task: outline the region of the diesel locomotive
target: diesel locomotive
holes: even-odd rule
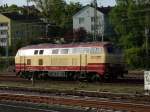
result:
[[[115,47],[112,43],[106,42],[89,42],[91,43],[87,43],[65,44],[46,44],[30,45],[19,49],[15,57],[15,70],[17,74],[18,75],[22,77],[29,78],[31,78],[32,74],[39,78],[44,77],[52,77],[59,78],[59,77],[72,80],[71,79],[75,80],[83,78],[90,80],[97,80],[107,78],[114,79],[118,77],[119,76],[123,76],[123,75],[126,71],[124,59],[123,54],[119,48]]]

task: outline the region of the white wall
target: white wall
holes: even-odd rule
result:
[[[88,32],[92,33],[94,30],[92,32],[92,30],[91,26],[94,25],[94,22],[91,22],[91,17],[94,17],[94,8],[89,6],[88,6],[84,8],[83,9],[73,16],[73,29],[80,29],[78,28],[82,27]],[[100,32],[100,25],[104,25],[104,14],[99,11],[97,11],[98,22],[99,28],[98,29],[99,31],[97,32]],[[81,24],[79,24],[79,18],[84,18],[84,22]]]

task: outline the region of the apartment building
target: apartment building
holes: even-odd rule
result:
[[[15,44],[16,40],[27,38],[36,38],[41,37],[45,35],[45,24],[36,17],[30,16],[25,15],[17,13],[1,13],[0,16],[0,45],[1,47],[5,47],[7,44],[7,42],[9,46],[13,46],[11,45]]]

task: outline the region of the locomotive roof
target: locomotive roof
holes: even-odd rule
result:
[[[43,44],[31,45],[21,48],[21,50],[28,49],[41,49],[56,48],[65,48],[80,47],[90,47],[95,46],[96,47],[101,46],[105,46],[110,44],[112,43],[106,42],[91,42],[87,43],[79,43],[65,44],[51,44],[47,43]]]

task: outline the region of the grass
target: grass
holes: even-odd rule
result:
[[[144,92],[144,86],[140,84],[141,85],[132,84],[132,85],[130,84],[121,83],[123,84],[116,83],[112,84],[113,83],[95,83],[79,82],[71,82],[65,81],[67,82],[61,81],[36,81],[33,87],[32,83],[30,81],[28,82],[8,82],[4,81],[6,82],[0,82],[0,86],[18,87],[20,87],[35,88],[48,89],[65,90],[79,90],[94,91],[105,92],[122,93],[132,93],[130,94],[140,93]]]

